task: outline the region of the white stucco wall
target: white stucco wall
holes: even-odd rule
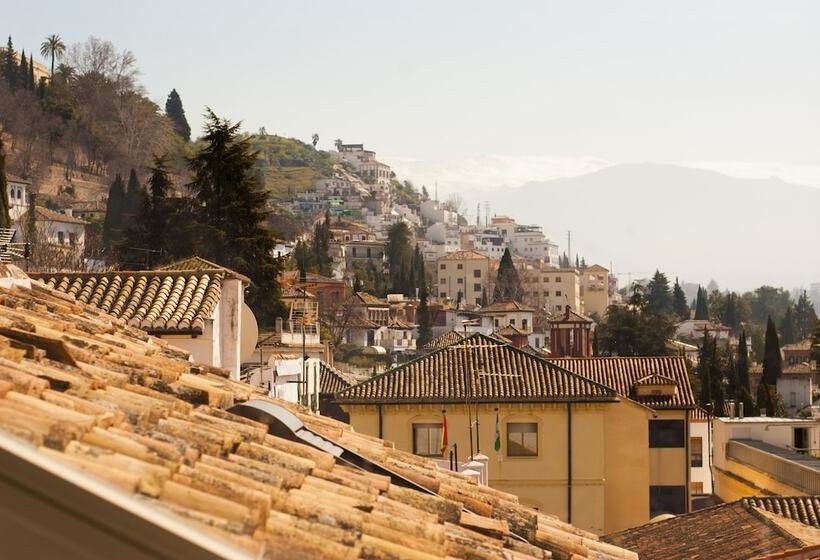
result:
[[[694,467],[690,466],[691,480],[693,483],[698,482],[703,484],[703,494],[712,494],[713,490],[712,485],[710,457],[709,449],[711,441],[708,432],[708,423],[705,421],[690,422],[690,438],[701,438],[702,445],[700,450],[703,458],[701,467]],[[690,453],[696,451],[690,447]]]

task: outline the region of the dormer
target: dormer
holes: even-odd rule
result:
[[[636,381],[633,387],[634,394],[638,397],[674,397],[678,391],[678,385],[674,379],[658,374],[652,374]]]

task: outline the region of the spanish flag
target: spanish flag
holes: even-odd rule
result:
[[[442,410],[442,426],[440,442],[440,450],[443,455],[448,447],[448,429],[447,424],[446,411]]]

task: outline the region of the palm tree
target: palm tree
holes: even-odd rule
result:
[[[46,37],[46,38],[41,45],[40,52],[42,56],[51,58],[51,76],[53,81],[55,58],[60,59],[65,52],[66,46],[59,35],[53,34]]]

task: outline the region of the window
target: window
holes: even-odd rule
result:
[[[686,486],[650,486],[650,517],[654,517],[661,514],[680,514],[685,513],[687,497],[686,494]]]
[[[548,290],[544,290],[546,291],[543,291],[543,295],[544,297],[548,297],[550,296],[550,292]]]
[[[413,424],[413,451],[415,455],[434,457],[441,457],[442,453],[440,448],[441,442],[442,423],[420,423],[418,424]]]
[[[353,247],[352,250],[352,256],[355,257],[357,256],[357,252],[356,247]]]
[[[538,432],[536,423],[525,422],[512,422],[507,424],[507,456],[538,456]]]
[[[464,283],[464,279],[462,278],[458,278],[457,280],[457,284],[462,284]]]
[[[76,233],[72,232],[69,232],[69,244],[73,246],[74,245],[75,245],[77,241],[76,237]]]
[[[473,290],[476,292],[480,292],[482,291],[482,287],[480,283],[475,283],[474,286]]]
[[[65,238],[65,236],[63,231],[59,231],[57,232],[58,242],[60,244],[64,244]]]
[[[691,467],[703,467],[703,441],[701,437],[690,437],[691,461]]]
[[[497,319],[495,319],[494,321],[494,325],[497,329],[500,325],[499,320]]]
[[[548,283],[550,280],[548,276],[546,276],[543,278],[543,282]]]
[[[440,270],[446,270],[446,264],[440,264]]]
[[[703,495],[703,483],[701,482],[692,482],[691,485],[691,490],[692,494],[697,495]]]
[[[481,278],[481,271],[480,269],[476,269],[473,271],[474,277],[475,278]]]
[[[447,294],[444,292],[440,292],[440,293],[439,297],[443,299],[447,297]]]
[[[367,257],[370,258],[371,256],[371,249],[369,246],[367,249]]]
[[[459,263],[458,265],[457,263],[457,270],[462,270],[463,268],[463,264]]]
[[[684,447],[685,425],[683,420],[650,420],[649,425],[649,444],[650,448],[677,448]]]
[[[555,282],[560,282],[558,283],[562,282],[562,278],[560,276],[555,278]]]
[[[439,281],[441,285],[445,285],[446,283],[446,278],[441,278]]]
[[[516,323],[514,318],[513,318],[509,320],[509,324],[512,326],[515,326],[515,322]]]
[[[796,400],[796,392],[791,391],[793,392],[790,392],[790,402],[789,406],[794,409],[797,405]]]
[[[559,290],[558,289],[555,293],[556,297],[560,297],[562,294],[563,293]]]
[[[522,328],[525,330],[527,330],[528,326],[528,320],[526,319],[522,319]]]

